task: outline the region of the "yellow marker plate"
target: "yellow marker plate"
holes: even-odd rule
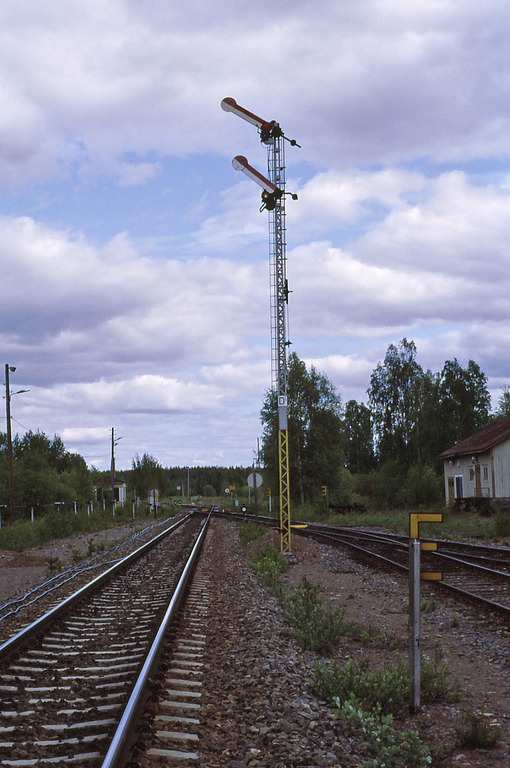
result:
[[[422,581],[441,581],[443,576],[444,575],[440,572],[421,572],[420,576]]]

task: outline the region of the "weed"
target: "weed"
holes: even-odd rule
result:
[[[288,592],[284,597],[284,610],[286,618],[291,622],[293,628],[292,633],[305,649],[328,655],[335,649],[340,636],[354,631],[354,622],[345,619],[345,608],[341,606],[334,609],[330,604],[324,606],[319,595],[321,589],[304,575],[299,588]]]
[[[504,513],[500,513],[495,515],[493,526],[494,524],[494,535],[499,538],[507,536],[510,534],[510,515]]]
[[[421,611],[426,614],[433,613],[436,609],[437,605],[435,601],[433,600],[426,599],[422,599],[421,601],[420,608],[421,606]]]
[[[25,521],[23,522],[20,521],[12,524],[3,526],[0,531],[0,547],[3,549],[13,550],[19,552],[23,551],[26,548],[32,546],[35,542],[34,532],[33,527],[30,522]]]
[[[387,634],[381,628],[375,628],[370,624],[367,629],[361,628],[358,633],[359,641],[365,646],[370,646],[380,648],[388,648],[393,649],[397,647],[398,641]]]
[[[436,639],[433,645],[432,652],[432,659],[426,656],[422,656],[421,663],[421,696],[424,703],[442,700],[451,702],[458,701],[460,696],[460,682],[456,677],[452,684],[450,680],[451,675],[448,661],[443,658],[443,654],[439,640]]]
[[[334,702],[340,711],[340,715],[347,721],[349,725],[359,731],[363,739],[363,744],[369,756],[369,760],[363,763],[363,768],[426,768],[432,764],[432,759],[427,748],[421,741],[417,731],[398,731],[392,727],[393,719],[391,714],[384,715],[378,706],[371,711],[364,710],[356,698],[351,698],[342,704],[338,699]]]
[[[84,559],[84,555],[82,553],[80,548],[75,546],[71,543],[69,543],[69,549],[72,556],[72,560],[76,563],[79,562]]]
[[[500,738],[501,732],[501,727],[499,722],[495,719],[493,715],[480,711],[471,711],[465,713],[463,717],[455,724],[455,730],[462,746],[465,747],[481,749],[489,749],[494,747]]]
[[[245,522],[239,522],[237,527],[241,542],[243,546],[261,537],[267,530],[266,526],[256,525],[254,522],[249,521]]]
[[[367,710],[377,706],[383,714],[398,713],[407,705],[408,700],[410,683],[406,665],[399,655],[397,661],[396,665],[385,664],[381,669],[375,672],[370,671],[369,666],[370,661],[367,657],[359,662],[350,659],[342,667],[336,662],[330,665],[314,663],[314,677],[312,684],[317,694],[328,701],[337,701],[340,707],[350,699],[354,699]]]
[[[253,554],[248,563],[253,569],[265,586],[276,596],[281,596],[280,576],[287,570],[288,564],[285,558],[279,551],[276,546],[267,544],[257,552]]]
[[[64,567],[62,561],[57,557],[48,557],[46,561],[46,568],[47,576],[50,577],[61,572]]]

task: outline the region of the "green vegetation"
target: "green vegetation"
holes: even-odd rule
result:
[[[355,700],[365,709],[379,708],[381,713],[397,715],[408,705],[410,682],[407,665],[397,653],[397,660],[395,664],[386,663],[382,668],[374,671],[370,670],[370,658],[365,658],[358,662],[351,659],[341,666],[336,662],[329,664],[315,662],[314,667],[314,677],[312,683],[317,695],[327,701],[340,701],[340,706],[349,700]],[[456,678],[452,683],[449,664],[443,657],[440,645],[437,640],[433,647],[432,658],[422,655],[421,670],[421,699],[424,704],[441,700],[450,702],[457,701],[459,697],[459,683]]]
[[[441,700],[451,702],[459,701],[460,695],[460,684],[458,679],[451,680],[451,673],[448,661],[443,656],[443,652],[439,641],[437,638],[432,647],[432,655],[422,654],[421,661],[421,697],[424,704]]]
[[[28,521],[17,521],[0,529],[0,549],[10,549],[18,552],[32,546],[56,539],[65,538],[77,533],[99,531],[112,527],[121,523],[133,523],[132,513],[121,509],[113,520],[111,511],[105,511],[99,506],[94,508],[94,512],[89,516],[86,510],[78,510],[76,514],[71,508],[54,510],[36,519],[33,524]]]
[[[463,716],[455,725],[455,730],[459,739],[461,746],[469,748],[480,749],[490,749],[494,747],[500,739],[501,733],[501,725],[493,716],[482,711],[468,711]]]
[[[369,669],[370,661],[367,657],[358,662],[351,659],[342,665],[335,662],[331,664],[323,664],[318,662],[314,663],[314,677],[312,682],[315,691],[320,697],[329,702],[336,702],[336,706],[341,708],[347,701],[355,701],[366,710],[378,708],[382,714],[400,714],[408,703],[410,682],[406,665],[400,656],[397,656],[397,665],[385,664],[383,668],[373,672]]]
[[[356,700],[350,698],[342,705],[337,701],[340,716],[363,736],[363,745],[370,758],[362,764],[362,768],[426,768],[432,764],[432,759],[426,746],[422,743],[418,733],[414,731],[400,731],[393,728],[393,718],[392,714],[382,715],[378,708],[368,711],[361,708]]]
[[[256,540],[262,536],[267,532],[267,528],[262,525],[257,526],[254,522],[248,521],[246,522],[241,522],[237,524],[237,529],[240,537],[241,543],[244,546],[249,543]]]
[[[13,453],[14,504],[17,512],[32,507],[47,508],[57,501],[67,503],[73,502],[84,503],[94,497],[91,477],[83,458],[76,454],[69,453],[58,435],[51,439],[43,433],[29,431],[23,437],[15,436],[12,442]],[[6,435],[0,433],[0,503],[8,504],[8,484]]]
[[[366,658],[358,662],[351,659],[342,665],[335,662],[328,665],[315,661],[312,685],[318,696],[333,703],[341,717],[362,734],[365,748],[371,759],[362,765],[368,768],[420,768],[431,765],[431,756],[415,731],[400,731],[393,728],[393,718],[403,712],[408,703],[410,682],[406,663],[398,656],[395,664],[387,663],[375,671],[370,670],[370,660]],[[451,684],[449,667],[443,656],[439,643],[435,642],[432,658],[422,657],[421,695],[423,703],[440,700],[453,701],[458,699],[458,680]]]
[[[253,554],[248,562],[262,582],[272,594],[279,597],[281,595],[280,576],[288,569],[288,564],[285,558],[279,551],[275,545],[267,544]]]
[[[354,630],[354,623],[345,619],[345,607],[332,608],[330,604],[324,605],[320,597],[320,588],[304,575],[298,588],[284,592],[283,597],[284,614],[292,626],[292,633],[298,640],[304,649],[327,655],[333,652],[337,646],[339,637]]]
[[[439,456],[441,452],[490,423],[491,419],[507,416],[510,411],[510,387],[505,389],[494,416],[490,414],[490,398],[486,376],[477,363],[470,359],[464,368],[457,359],[446,360],[440,372],[425,371],[418,362],[415,342],[404,338],[397,344],[390,344],[384,358],[372,372],[368,389],[368,405],[350,399],[343,407],[339,394],[326,376],[291,353],[288,363],[289,454],[291,471],[290,487],[293,504],[313,508],[316,515],[326,515],[326,502],[320,489],[326,485],[329,505],[346,508],[361,505],[373,510],[394,510],[444,504],[443,468]],[[266,483],[273,488],[277,487],[278,468],[276,391],[266,393],[261,412],[263,426],[262,451]],[[498,518],[498,535],[508,535],[510,523]]]

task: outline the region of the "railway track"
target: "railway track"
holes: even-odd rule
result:
[[[438,548],[436,552],[422,552],[422,570],[438,572],[442,573],[442,580],[434,583],[439,588],[455,594],[457,598],[480,604],[489,610],[510,619],[510,547],[490,547],[482,545],[434,539]],[[335,527],[311,525],[307,529],[307,534],[318,540],[327,541],[335,545],[344,545],[366,561],[370,561],[407,572],[409,567],[409,539],[402,536],[371,532],[360,529],[340,529]]]
[[[439,539],[426,539],[437,542],[437,552],[422,552],[422,570],[442,572],[442,580],[434,583],[437,587],[453,594],[459,599],[476,603],[505,618],[510,619],[510,547],[491,547],[486,545]],[[332,526],[309,522],[305,527],[296,529],[296,535],[307,536],[334,546],[345,546],[355,556],[367,564],[408,572],[409,564],[409,538],[402,535],[344,526]],[[274,519],[258,515],[258,523],[273,526],[277,525]],[[242,519],[247,515],[232,515]]]
[[[58,605],[0,646],[0,695],[2,699],[0,722],[0,766],[14,766],[18,768],[78,766],[82,768],[123,766],[132,747],[132,736],[138,733],[138,721],[148,698],[159,685],[154,680],[166,642],[175,630],[177,614],[198,559],[208,523],[197,516],[187,516]],[[172,742],[175,754],[184,731],[180,720],[198,692],[186,673],[180,674],[178,668],[194,668],[193,655],[200,652],[199,617],[186,644],[173,649],[174,661],[168,666],[172,673],[161,689],[177,700],[181,715],[173,713],[174,723],[167,722],[156,739]]]

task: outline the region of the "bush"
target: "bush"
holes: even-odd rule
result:
[[[281,594],[280,579],[281,574],[287,570],[288,565],[286,559],[279,551],[275,545],[266,545],[253,555],[248,562],[265,586],[274,594],[278,596]]]
[[[351,659],[341,666],[336,662],[329,666],[316,663],[314,667],[314,678],[313,685],[316,692],[326,700],[337,702],[337,706],[342,707],[344,703],[350,700],[355,700],[365,709],[378,708],[382,714],[399,713],[408,704],[410,682],[407,667],[403,660],[398,655],[396,665],[385,664],[383,668],[375,672],[369,671],[369,658],[358,662]]]
[[[370,756],[369,760],[363,763],[362,768],[426,768],[432,764],[432,759],[426,746],[422,744],[417,731],[398,731],[392,727],[393,719],[392,715],[382,715],[379,707],[372,711],[365,711],[355,699],[350,699],[342,704],[337,700],[336,705],[340,710],[340,715],[344,717],[350,726],[359,731],[363,738],[363,745]]]
[[[494,533],[498,538],[510,536],[510,513],[497,513],[494,519]]]
[[[267,528],[262,525],[257,525],[250,521],[245,522],[239,522],[237,525],[237,529],[240,537],[241,543],[243,546],[261,537],[265,533],[267,532]]]
[[[409,505],[415,507],[422,505],[431,505],[443,502],[444,493],[442,477],[429,465],[416,465],[409,468],[401,490],[399,494],[399,502],[404,506]]]
[[[319,596],[320,588],[312,582],[304,575],[298,589],[287,592],[284,598],[284,612],[286,617],[292,624],[292,633],[306,650],[310,650],[328,655],[336,648],[340,635],[345,634],[350,623],[344,619],[345,607],[333,608],[329,605],[324,606]]]
[[[32,546],[35,542],[34,532],[33,527],[30,522],[17,522],[2,527],[0,531],[0,548],[21,552],[27,547]]]

